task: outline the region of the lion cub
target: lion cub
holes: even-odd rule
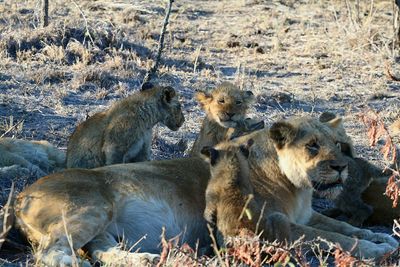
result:
[[[329,217],[337,217],[344,213],[348,218],[348,223],[358,227],[364,224],[373,225],[392,225],[394,219],[398,218],[400,213],[400,207],[392,208],[392,201],[387,197],[384,194],[389,176],[385,171],[364,159],[355,157],[354,147],[350,137],[348,137],[342,125],[334,129],[334,133],[340,142],[342,152],[348,161],[348,178],[344,182],[342,191],[338,195],[329,197],[334,201],[335,207],[322,212]],[[320,122],[325,122],[336,118],[336,114],[325,112],[320,117]],[[397,128],[395,122],[390,128],[393,134]]]
[[[289,239],[290,228],[289,224],[282,226],[281,219],[272,217],[267,221],[263,218],[262,213],[263,207],[259,204],[255,198],[252,184],[250,180],[250,168],[248,158],[250,153],[249,149],[254,142],[250,137],[245,145],[238,145],[232,142],[224,142],[220,143],[214,148],[208,147],[204,147],[201,152],[203,158],[210,163],[210,167],[211,177],[207,186],[206,193],[206,207],[204,213],[204,217],[209,224],[216,226],[218,244],[223,246],[227,237],[238,235],[244,229],[257,233],[259,229],[270,233],[263,232],[262,237],[272,240],[279,239]]]
[[[250,91],[243,91],[231,83],[225,82],[221,84],[210,93],[199,92],[195,95],[202,108],[206,112],[206,117],[203,121],[199,135],[195,141],[190,154],[192,156],[199,155],[203,147],[208,146],[213,146],[223,141],[226,141],[232,138],[233,129],[238,127],[249,128],[249,130],[241,130],[244,132],[258,130],[253,127],[248,125],[249,121],[245,123],[245,116],[250,104],[254,101],[254,94]],[[249,123],[253,126],[257,124]],[[238,136],[233,133],[233,137]],[[263,126],[259,125],[261,130]]]
[[[77,127],[70,138],[67,151],[67,167],[93,168],[101,166],[122,163],[136,162],[149,160],[151,152],[152,130],[154,125],[160,122],[175,132],[183,124],[184,118],[179,100],[175,90],[171,87],[154,86],[148,83],[145,89],[117,102],[109,109],[105,111],[97,113],[79,125]]]

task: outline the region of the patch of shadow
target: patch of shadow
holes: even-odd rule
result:
[[[0,72],[0,81],[8,81],[12,79],[12,76],[5,74]]]
[[[80,42],[85,48],[95,47],[92,57],[93,62],[99,61],[100,62],[104,61],[105,56],[111,48],[122,49],[133,51],[140,57],[147,57],[152,53],[149,49],[141,45],[127,41],[123,31],[118,31],[110,24],[93,26],[88,31],[85,27],[81,26],[74,27],[70,25],[59,24],[53,24],[43,29],[37,29],[32,32],[28,32],[22,31],[18,33],[13,32],[2,36],[0,43],[0,49],[6,51],[10,57],[16,59],[18,51],[30,51],[37,52],[49,45],[61,46],[66,49],[70,42]],[[66,62],[70,64],[75,63],[77,59],[81,59],[82,57],[79,52],[67,51]]]
[[[86,85],[81,86],[79,91],[75,92],[71,92],[66,96],[62,99],[64,105],[70,106],[79,105],[98,105],[103,104],[98,100],[94,98],[83,97],[84,92],[93,92],[93,95],[97,88],[95,85],[84,84]]]
[[[161,61],[161,62],[164,66],[171,67],[175,67],[181,71],[188,72],[193,72],[195,66],[193,62],[187,60],[181,59],[176,59],[166,58]],[[199,71],[199,70],[208,69],[214,71],[214,66],[208,64],[201,61],[199,61],[196,66],[196,70]]]
[[[197,10],[188,11],[186,14],[186,18],[187,16],[188,20],[195,20],[200,18],[201,17],[210,16],[214,14],[214,12],[213,11],[209,11],[201,10],[195,9]]]
[[[309,113],[310,112],[322,112],[327,109],[323,105],[323,99],[317,99],[312,103],[296,99],[295,99],[293,94],[278,92],[280,93],[258,95],[256,99],[255,107],[258,112],[266,112],[268,109],[268,107],[279,110],[283,112],[290,110],[296,110],[305,112]]]
[[[400,84],[398,83],[390,83],[389,85],[388,83],[389,90],[397,92],[400,91]]]
[[[30,9],[23,8],[17,11],[22,15],[31,14],[35,13],[34,12],[34,10]]]
[[[158,137],[153,140],[152,149],[152,158],[156,159],[157,160],[166,159],[177,158],[181,158],[185,156],[185,151],[187,148],[187,140],[185,139],[181,139],[176,143],[172,143],[162,138]]]
[[[251,69],[247,71],[249,75],[253,75],[259,78],[271,77],[280,78],[285,78],[297,76],[304,76],[308,74],[296,72],[283,72],[273,71],[255,70],[251,70]],[[234,76],[237,72],[237,68],[235,67],[220,67],[219,70],[226,76],[230,77]]]

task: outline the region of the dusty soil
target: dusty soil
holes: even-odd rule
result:
[[[357,153],[381,165],[385,164],[378,149],[369,147],[366,130],[358,116],[371,108],[388,124],[400,115],[400,84],[386,75],[387,69],[394,73],[400,72],[398,48],[393,40],[393,1],[358,1],[329,0],[296,1],[292,0],[251,0],[217,1],[181,0],[174,3],[162,63],[156,82],[171,85],[180,93],[187,122],[175,133],[160,125],[156,126],[152,149],[154,160],[185,156],[198,132],[204,114],[192,97],[196,91],[210,89],[222,81],[231,81],[255,94],[257,100],[249,115],[266,121],[267,126],[278,119],[294,115],[318,115],[325,110],[344,116],[346,129],[355,142]],[[138,90],[146,71],[152,66],[167,1],[50,1],[50,25],[43,29],[39,27],[39,1],[19,1],[0,0],[0,114],[0,136],[30,139],[46,139],[62,149],[66,148],[68,138],[77,124],[92,114],[108,107],[115,101]],[[7,192],[8,184],[2,188]]]

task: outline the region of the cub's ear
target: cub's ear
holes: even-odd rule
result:
[[[263,120],[262,120],[258,122],[254,122],[250,119],[251,120],[247,119],[246,119],[245,123],[250,123],[252,124],[247,124],[246,126],[248,131],[255,131],[260,130],[265,128],[265,124]]]
[[[341,127],[343,126],[342,119],[341,117],[337,117],[333,119],[326,122],[325,123],[332,128],[336,128]]]
[[[240,150],[245,157],[248,158],[250,153],[249,148],[250,150],[250,147],[254,144],[254,140],[253,139],[249,139],[245,145],[241,145],[240,148]]]
[[[141,87],[141,91],[143,91],[154,88],[154,85],[150,82],[147,82],[143,83]]]
[[[319,120],[319,121],[326,124],[330,127],[332,128],[336,128],[342,126],[342,118],[331,112],[324,112],[320,115]]]
[[[331,112],[324,112],[320,115],[319,120],[319,121],[325,123],[334,119],[337,117],[336,114],[335,114]]]
[[[212,96],[204,92],[200,91],[195,94],[195,96],[197,100],[203,108],[206,104],[207,106],[212,100],[213,99]]]
[[[255,101],[255,97],[253,93],[250,91],[243,91],[243,97],[244,101],[248,104],[253,102]]]
[[[165,104],[169,104],[176,94],[175,90],[172,87],[168,86],[167,87],[163,87],[162,94],[162,100]]]
[[[273,124],[269,130],[269,134],[273,141],[275,145],[278,149],[281,149],[284,145],[293,141],[297,134],[297,130],[290,124],[286,122],[277,122]]]
[[[212,165],[212,166],[215,165],[216,162],[219,156],[219,152],[215,149],[211,147],[207,146],[206,146],[201,149],[201,155],[203,155],[203,159],[204,159]]]

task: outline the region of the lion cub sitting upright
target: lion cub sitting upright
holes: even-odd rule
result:
[[[175,90],[171,87],[154,86],[150,84],[147,84],[141,91],[115,103],[111,108],[105,111],[97,113],[79,125],[77,127],[70,138],[67,151],[67,167],[92,168],[112,164],[145,161],[150,159],[151,150],[152,130],[153,126],[160,122],[175,132],[184,123],[184,118],[179,100]]]
[[[237,137],[236,128],[241,128],[240,132],[248,132],[260,129],[264,127],[263,122],[255,123],[250,120],[245,120],[245,116],[250,104],[254,101],[254,94],[250,91],[244,91],[232,84],[227,82],[221,84],[210,93],[199,92],[195,95],[206,115],[206,117],[203,121],[199,135],[195,141],[190,154],[192,156],[199,155],[203,147],[207,146],[211,147],[223,141],[229,140],[233,137]]]
[[[210,163],[210,167],[211,177],[208,183],[206,191],[206,205],[204,213],[205,220],[211,225],[216,227],[216,235],[219,245],[223,246],[227,237],[236,236],[244,229],[249,230],[257,234],[262,230],[262,237],[266,239],[273,240],[278,239],[282,241],[285,239],[289,242],[290,232],[290,224],[282,223],[281,218],[271,216],[267,221],[262,215],[263,205],[255,199],[253,186],[250,180],[250,168],[248,158],[250,153],[249,148],[253,145],[254,141],[250,137],[245,145],[238,145],[232,142],[222,142],[213,148],[209,147],[204,147],[201,152],[203,158]]]

